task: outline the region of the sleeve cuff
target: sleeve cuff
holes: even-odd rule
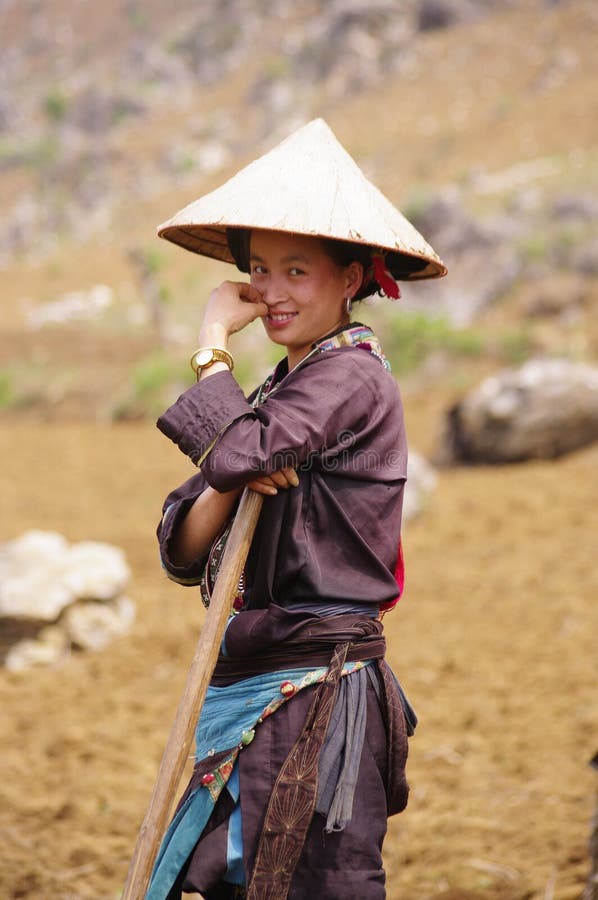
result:
[[[160,523],[157,530],[162,565],[169,579],[182,585],[193,586],[200,583],[204,567],[207,561],[208,555],[199,557],[187,566],[178,566],[173,563],[170,557],[170,541],[175,527],[186,515],[197,497],[193,496],[176,502],[168,506]]]

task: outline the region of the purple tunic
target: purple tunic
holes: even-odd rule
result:
[[[347,347],[313,355],[285,376],[282,363],[277,370],[279,381],[261,405],[253,409],[230,373],[220,372],[190,387],[158,421],[158,427],[196,463],[199,459],[201,471],[168,496],[163,509],[169,511],[158,530],[163,562],[170,577],[184,584],[198,584],[205,558],[179,568],[170,561],[169,542],[173,529],[208,483],[220,492],[233,489],[261,473],[269,473],[290,464],[298,469],[299,486],[266,497],[246,567],[245,607],[254,608],[292,601],[362,601],[378,605],[393,600],[398,592],[394,576],[401,525],[402,498],[407,466],[407,451],[400,396],[394,379],[366,349]]]

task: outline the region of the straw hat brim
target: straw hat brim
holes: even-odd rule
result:
[[[192,252],[234,264],[226,233],[228,228],[258,229],[338,240],[378,249],[386,253],[386,266],[396,277],[407,280],[441,277],[448,272],[441,259],[415,228],[365,176],[322,119],[318,119],[308,124],[270,151],[241,170],[219,188],[191,203],[158,227],[158,235]],[[422,262],[421,266],[405,275],[405,257]]]

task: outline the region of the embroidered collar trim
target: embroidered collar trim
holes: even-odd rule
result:
[[[332,335],[324,338],[313,345],[317,352],[349,346],[357,346],[368,351],[378,359],[387,371],[391,370],[390,363],[384,354],[380,343],[372,329],[361,323],[355,323],[354,325],[348,326]]]

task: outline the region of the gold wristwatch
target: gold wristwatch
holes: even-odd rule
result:
[[[203,369],[207,368],[216,362],[224,362],[232,372],[234,365],[233,358],[229,352],[220,348],[200,348],[193,353],[190,360],[190,364],[198,379]]]

